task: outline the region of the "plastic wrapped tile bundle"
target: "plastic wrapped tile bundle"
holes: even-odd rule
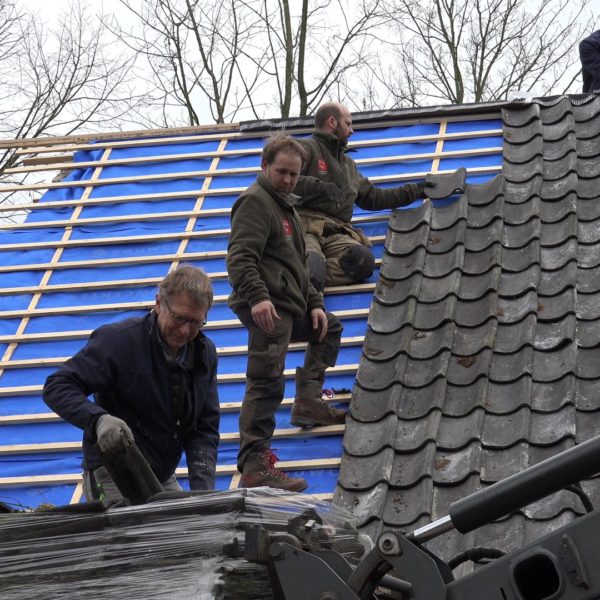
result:
[[[102,598],[108,600],[140,600],[269,599],[274,598],[265,567],[243,559],[246,527],[259,525],[271,532],[287,532],[290,523],[306,514],[316,515],[328,537],[331,548],[350,558],[362,552],[351,515],[336,507],[303,494],[290,494],[266,488],[251,490],[235,490],[156,501],[144,505],[107,509],[100,504],[83,504],[36,512],[0,514],[0,598],[15,600],[38,598],[49,600]]]

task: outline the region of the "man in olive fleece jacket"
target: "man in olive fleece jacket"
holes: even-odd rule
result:
[[[355,163],[347,154],[347,142],[353,132],[351,115],[348,109],[339,103],[330,102],[320,106],[315,115],[315,130],[310,138],[300,140],[309,155],[295,189],[295,194],[302,197],[297,207],[305,229],[305,240],[311,281],[317,290],[321,291],[326,285],[342,285],[361,281],[371,276],[374,266],[374,256],[370,249],[371,243],[361,231],[350,224],[355,204],[365,210],[376,211],[408,205],[425,196],[425,184],[410,183],[396,188],[378,188],[359,172]]]
[[[326,367],[335,365],[342,332],[341,322],[332,314],[325,311],[322,295],[310,283],[306,263],[302,226],[293,204],[298,199],[292,194],[305,156],[302,146],[290,136],[279,135],[271,139],[263,149],[260,173],[255,183],[242,193],[233,206],[231,216],[231,231],[226,262],[232,290],[228,304],[248,329],[248,355],[246,388],[240,415],[240,450],[238,456],[238,468],[242,474],[241,485],[245,487],[267,486],[302,492],[308,484],[303,478],[289,477],[274,466],[277,459],[269,447],[275,428],[275,414],[284,397],[285,384],[284,369],[287,350],[291,341],[308,341],[303,368],[297,368],[295,398],[291,415],[291,424],[301,427],[344,423],[345,412],[327,405],[321,396]]]

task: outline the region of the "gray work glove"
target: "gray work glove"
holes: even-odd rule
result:
[[[97,420],[96,427],[96,433],[99,447],[102,452],[107,453],[121,453],[126,451],[127,447],[134,443],[134,437],[131,430],[125,421],[109,414],[104,414]]]
[[[436,188],[436,183],[432,181],[424,181],[426,182],[421,182],[417,184],[419,189],[419,198],[428,198],[434,191],[435,186]]]
[[[335,183],[331,182],[322,182],[321,187],[321,194],[331,201],[335,203],[336,207],[340,207],[345,201],[345,197],[344,193]]]

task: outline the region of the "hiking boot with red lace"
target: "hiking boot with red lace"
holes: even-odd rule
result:
[[[305,479],[298,477],[291,477],[279,469],[275,468],[275,465],[278,460],[277,456],[270,449],[261,454],[252,456],[244,463],[240,486],[246,488],[265,486],[281,489],[294,492],[300,492],[306,489],[308,485]]]

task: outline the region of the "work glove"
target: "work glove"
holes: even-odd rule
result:
[[[344,193],[335,183],[331,182],[322,182],[321,187],[321,194],[327,198],[331,202],[335,203],[336,207],[340,207],[344,203],[345,199]]]
[[[96,433],[99,447],[102,452],[107,453],[121,453],[126,451],[127,447],[134,443],[134,437],[131,430],[125,421],[109,414],[104,414],[97,420],[96,427]]]
[[[433,187],[429,182],[425,181],[421,181],[421,182],[416,184],[419,186],[419,198],[427,198],[429,197],[429,193]]]

